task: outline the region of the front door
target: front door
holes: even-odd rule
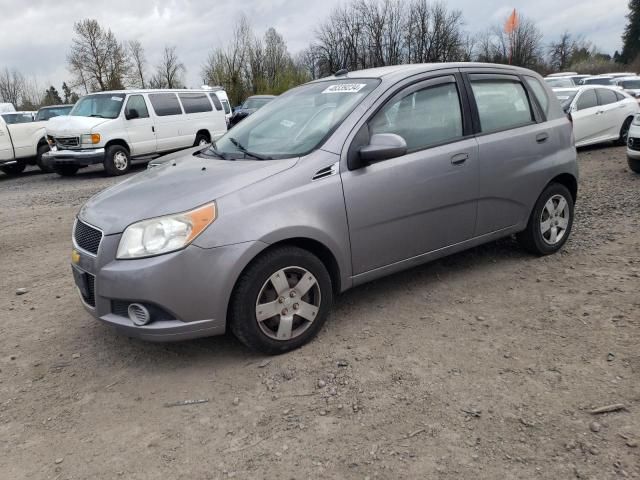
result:
[[[136,156],[154,153],[156,150],[156,136],[154,122],[150,116],[144,96],[136,94],[129,96],[125,109],[125,126],[129,139],[129,143],[131,150],[131,155]]]
[[[456,77],[448,75],[409,86],[394,95],[362,127],[350,146],[349,154],[367,144],[371,135],[381,133],[394,133],[406,139],[408,154],[342,173],[343,186],[351,241],[353,273],[357,275],[464,241],[472,237],[475,225],[478,172],[477,142],[474,138],[465,136],[462,102]]]

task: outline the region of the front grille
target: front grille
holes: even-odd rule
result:
[[[82,293],[82,297],[85,302],[92,307],[95,307],[95,277],[89,273],[85,273],[86,276],[87,294]]]
[[[102,232],[99,230],[78,220],[76,222],[74,233],[75,244],[81,249],[95,255],[97,254],[102,237]]]
[[[55,137],[55,141],[58,148],[66,149],[69,148],[77,148],[80,144],[79,137]]]
[[[632,150],[636,151],[640,151],[640,140],[639,138],[635,138],[629,137],[628,142],[628,147]]]

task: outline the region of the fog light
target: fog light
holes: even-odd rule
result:
[[[133,303],[128,306],[128,315],[131,320],[134,324],[138,326],[142,326],[148,324],[151,320],[150,314],[148,310],[144,305],[137,303]]]

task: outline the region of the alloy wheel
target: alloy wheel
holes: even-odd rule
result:
[[[570,211],[568,203],[562,195],[556,194],[551,197],[546,203],[542,211],[540,222],[540,230],[544,241],[549,245],[555,245],[561,242],[566,233],[569,223]]]

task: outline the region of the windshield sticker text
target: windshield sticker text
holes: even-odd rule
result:
[[[366,86],[366,84],[335,84],[337,85],[332,85],[328,87],[322,92],[323,94],[334,93],[356,93]]]

